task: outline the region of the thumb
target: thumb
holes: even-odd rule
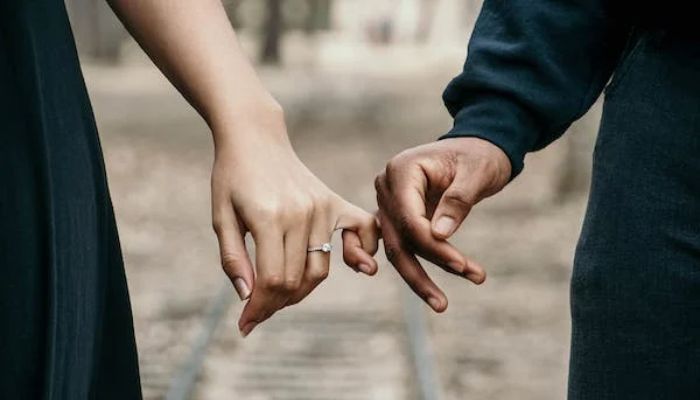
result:
[[[444,191],[432,217],[431,225],[433,236],[439,239],[446,239],[453,235],[469,213],[472,207],[478,200],[475,190],[467,184],[468,179],[460,179],[458,175],[450,186]]]

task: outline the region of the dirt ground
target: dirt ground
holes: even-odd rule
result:
[[[587,159],[596,115],[576,126],[580,138],[563,140],[528,159],[526,171],[502,193],[478,206],[453,242],[488,268],[489,279],[479,288],[427,266],[449,296],[450,307],[443,315],[428,314],[429,333],[435,356],[436,369],[444,399],[564,399],[569,339],[568,287],[573,251],[585,206],[585,184],[563,194],[573,146]],[[227,281],[218,264],[216,241],[210,227],[209,185],[212,145],[205,125],[149,63],[133,60],[114,66],[85,63],[85,72],[100,130],[130,284],[145,398],[161,399],[201,328],[206,305]],[[362,399],[397,400],[418,398],[403,321],[404,284],[379,252],[380,273],[372,278],[356,275],[334,256],[330,278],[304,303],[282,312],[244,340],[234,326],[242,304],[232,305],[208,352],[195,395],[196,399]],[[422,49],[387,55],[422,60],[422,64],[403,72],[349,65],[345,68],[292,68],[262,71],[262,77],[286,109],[291,137],[302,159],[335,191],[368,210],[374,209],[373,177],[393,154],[414,145],[433,140],[449,127],[450,120],[440,101],[441,91],[462,63],[456,58],[429,58]]]

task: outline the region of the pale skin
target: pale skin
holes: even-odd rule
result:
[[[328,275],[330,258],[326,252],[307,252],[308,247],[328,242],[335,230],[342,230],[344,261],[351,267],[371,276],[378,270],[373,256],[377,250],[378,234],[375,217],[344,200],[320,181],[298,158],[289,141],[281,107],[263,86],[241,49],[220,0],[110,0],[112,8],[153,61],[201,115],[211,129],[216,149],[211,182],[213,226],[219,243],[222,266],[242,299],[247,300],[239,320],[239,329],[244,336],[279,310],[302,300]],[[256,246],[256,261],[254,267],[245,248],[244,236],[251,233]]]

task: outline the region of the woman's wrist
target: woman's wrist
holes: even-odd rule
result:
[[[278,144],[282,147],[290,147],[284,116],[284,112],[280,104],[270,95],[266,94],[257,98],[239,102],[231,105],[227,109],[207,121],[211,129],[217,153],[229,149],[248,150],[262,144]]]

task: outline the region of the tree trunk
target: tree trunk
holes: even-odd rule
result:
[[[307,34],[312,34],[320,30],[326,30],[330,28],[331,0],[307,0],[309,9],[304,28]]]
[[[259,61],[263,64],[269,64],[278,65],[281,61],[281,57],[280,44],[284,29],[282,11],[282,0],[266,0],[267,5],[266,8],[267,13],[265,22],[263,25],[263,38]]]

